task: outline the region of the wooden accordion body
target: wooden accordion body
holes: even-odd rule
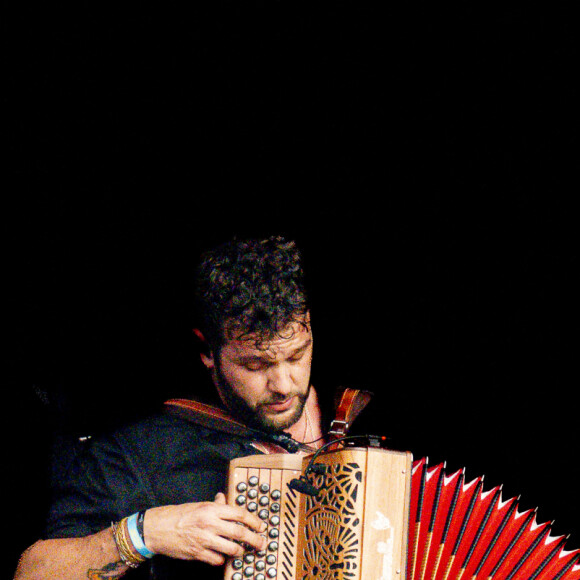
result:
[[[310,464],[312,458],[288,454],[257,455],[234,460],[230,464],[227,502],[244,506],[268,523],[268,549],[262,553],[249,551],[243,558],[228,560],[224,580],[400,580],[580,580],[579,550],[569,552],[564,549],[565,538],[550,537],[548,524],[536,524],[534,511],[518,512],[516,499],[502,501],[500,487],[484,493],[481,478],[465,483],[463,470],[446,476],[443,464],[429,469],[425,458],[414,462],[410,453],[375,448],[347,447],[321,453],[316,459],[314,470]],[[295,480],[307,481],[303,475],[309,466],[307,482],[319,492],[314,495],[297,491],[288,485]]]
[[[224,578],[235,580],[277,578],[281,580],[332,578],[358,579],[369,578],[404,578],[412,460],[411,454],[372,448],[348,448],[321,454],[316,462],[320,466],[308,481],[321,491],[314,497],[287,487],[291,480],[299,478],[308,465],[310,458],[284,454],[247,457],[231,461],[227,501],[246,506],[268,522],[269,546],[264,554],[247,553],[244,559],[229,561]]]

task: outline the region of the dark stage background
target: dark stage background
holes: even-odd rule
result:
[[[168,397],[187,395],[199,376],[191,333],[190,297],[192,268],[200,251],[229,237],[278,233],[295,238],[303,249],[313,300],[316,341],[314,381],[322,389],[349,384],[375,391],[375,400],[362,419],[369,431],[387,434],[392,446],[447,463],[449,471],[466,467],[468,480],[485,473],[487,488],[504,483],[504,498],[520,495],[522,509],[539,506],[538,521],[555,520],[555,534],[572,534],[568,546],[580,547],[578,487],[578,418],[577,213],[573,212],[577,150],[573,21],[566,8],[418,7],[381,10],[365,5],[275,3],[183,9],[167,5],[132,10],[92,3],[26,5],[8,10],[3,27],[8,64],[3,105],[8,117],[4,220],[9,239],[5,249],[9,349],[4,414],[8,501],[17,511],[10,524],[9,565],[13,568],[19,551],[39,537],[52,469],[59,469],[70,438],[96,434],[149,412]]]

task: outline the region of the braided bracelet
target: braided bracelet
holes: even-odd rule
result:
[[[112,527],[113,537],[121,559],[125,565],[132,568],[136,568],[145,561],[145,557],[137,552],[131,542],[127,526],[127,518],[125,518],[119,522],[113,522]]]

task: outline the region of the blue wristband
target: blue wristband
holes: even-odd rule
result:
[[[136,551],[144,557],[148,559],[153,557],[155,554],[148,549],[145,545],[144,541],[140,534],[137,526],[137,522],[138,514],[136,513],[127,518],[127,526],[130,538],[133,545]]]

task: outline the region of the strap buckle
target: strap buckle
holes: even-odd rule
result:
[[[331,423],[331,428],[329,432],[330,435],[336,435],[341,436],[345,434],[348,430],[349,426],[349,422],[339,419],[334,419]]]

